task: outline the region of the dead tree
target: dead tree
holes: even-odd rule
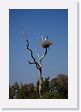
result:
[[[43,36],[42,39],[42,43],[41,44],[42,46],[45,50],[44,54],[40,57],[38,52],[37,50],[37,54],[39,61],[38,63],[35,57],[34,57],[32,49],[30,49],[29,42],[27,36],[27,35],[28,34],[24,33],[26,43],[26,47],[28,51],[29,49],[31,57],[33,61],[32,62],[28,60],[28,63],[31,64],[35,64],[35,65],[39,72],[38,76],[39,84],[39,95],[41,99],[42,95],[41,93],[42,81],[42,61],[45,57],[47,53],[47,51],[50,45],[52,45],[52,42],[47,40],[47,38],[43,39]]]

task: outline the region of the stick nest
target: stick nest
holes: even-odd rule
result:
[[[49,48],[50,46],[51,44],[52,46],[52,42],[48,40],[44,41],[42,41],[41,44],[42,47],[45,48]]]

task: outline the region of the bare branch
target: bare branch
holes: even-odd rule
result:
[[[31,56],[33,60],[33,62],[28,61],[30,65],[31,64],[35,64],[38,70],[39,68],[40,70],[40,65],[39,64],[36,60],[33,55],[33,53],[32,49],[29,48],[29,41],[27,40],[27,36],[28,35],[24,34],[26,41],[26,46],[27,48],[30,52]]]
[[[38,58],[40,57],[39,54],[38,50],[36,49],[37,54]]]
[[[28,63],[31,64],[36,64],[34,62],[30,62],[28,59]]]
[[[41,56],[40,60],[39,58],[40,62],[43,60],[47,53],[47,48],[45,48],[45,52],[43,56]]]
[[[36,63],[28,61],[30,65],[31,64],[35,64],[37,69],[40,69],[39,65]]]

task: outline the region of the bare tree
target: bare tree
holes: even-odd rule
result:
[[[44,39],[41,35],[42,40],[41,44],[42,46],[45,50],[44,54],[40,57],[38,52],[37,50],[37,54],[39,61],[38,63],[35,57],[34,57],[32,49],[30,49],[29,42],[27,36],[27,35],[28,34],[24,33],[26,43],[26,47],[28,51],[29,49],[31,57],[33,60],[32,62],[28,60],[28,63],[31,64],[35,64],[35,65],[39,72],[38,76],[39,84],[39,93],[40,99],[42,97],[41,93],[42,81],[42,61],[45,57],[47,53],[49,46],[52,45],[52,42],[47,40],[48,38],[49,37],[45,38]]]

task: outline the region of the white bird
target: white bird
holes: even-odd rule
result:
[[[47,37],[44,38],[42,35],[41,37],[43,42],[47,40],[49,38]]]
[[[44,40],[46,41],[48,38],[47,36]]]
[[[41,37],[42,41],[44,41],[44,37],[42,35]]]

